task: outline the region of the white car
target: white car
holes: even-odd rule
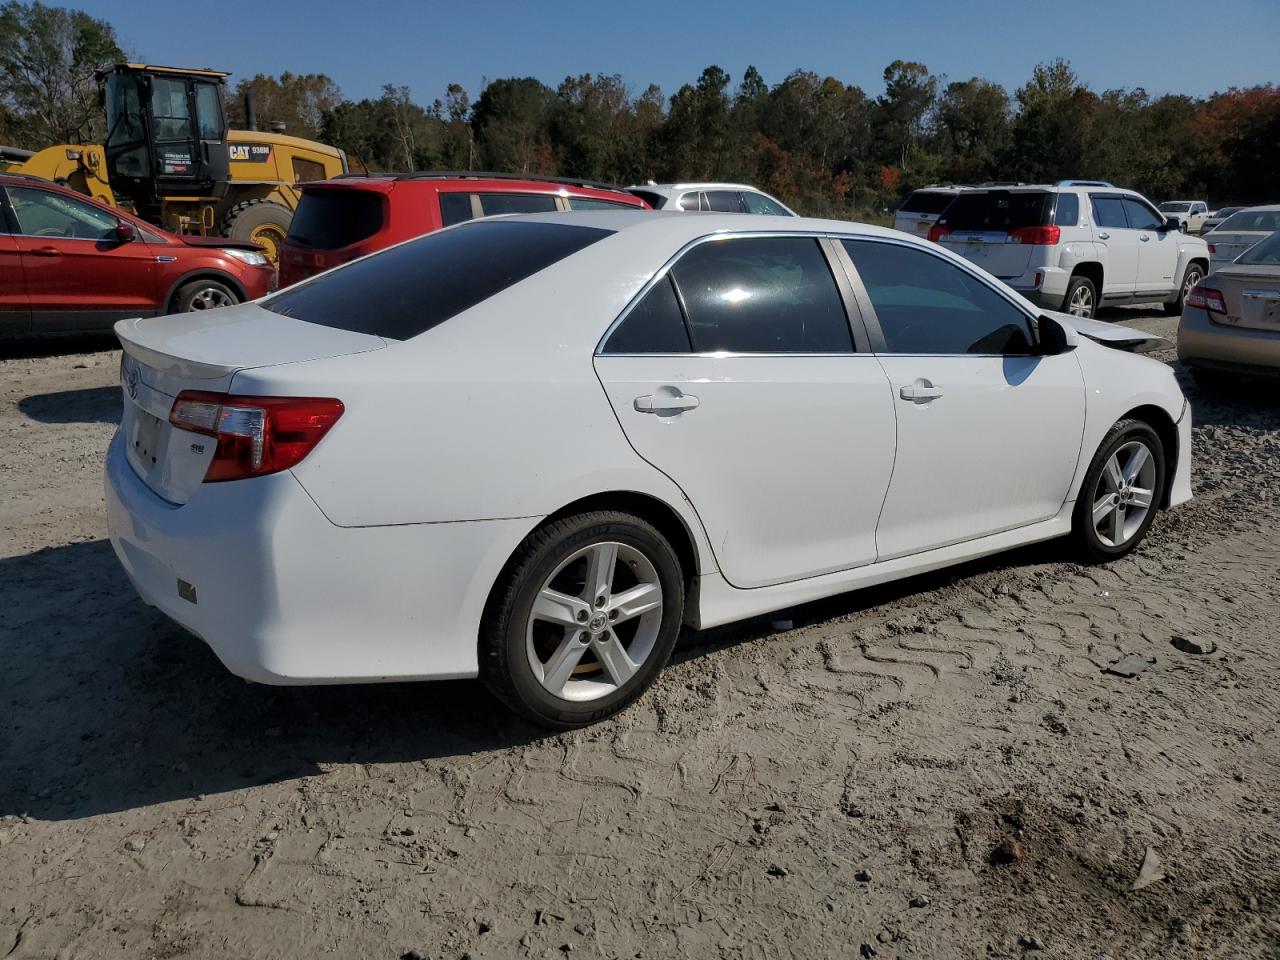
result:
[[[1130,303],[1162,302],[1167,315],[1180,314],[1185,296],[1209,271],[1209,253],[1205,241],[1182,232],[1176,219],[1166,219],[1141,195],[1103,181],[1067,180],[1050,185],[965,190],[950,204],[928,236],[970,260],[1039,305],[1091,318],[1100,307]]]
[[[932,226],[955,198],[965,188],[958,186],[930,186],[913,191],[895,213],[893,223],[894,229],[921,236],[927,236]]]
[[[1280,229],[1280,205],[1267,205],[1241,209],[1219,224],[1208,238],[1208,248],[1211,256],[1209,273],[1214,273],[1232,262],[1259,242]]]
[[[231,671],[256,682],[290,684],[478,677],[530,719],[561,728],[599,720],[634,700],[667,662],[681,624],[705,628],[1047,539],[1071,534],[1088,557],[1106,560],[1134,549],[1160,509],[1189,500],[1190,412],[1169,366],[1128,352],[1159,339],[1116,325],[1038,314],[1025,299],[956,256],[891,230],[842,222],[728,215],[581,212],[482,219],[413,239],[249,304],[219,311],[119,322],[125,414],[106,461],[106,510],[113,549],[142,597],[206,641]]]
[[[625,188],[630,193],[642,199],[656,210],[676,210],[694,212],[743,213],[780,216],[796,216],[794,212],[775,198],[749,185],[717,182],[677,183],[660,184],[651,181],[644,185],[636,185]]]
[[[1158,210],[1166,218],[1177,219],[1183,232],[1200,233],[1204,228],[1205,223],[1209,217],[1210,212],[1206,201],[1168,201],[1159,205]]]

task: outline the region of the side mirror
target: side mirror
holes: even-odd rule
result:
[[[126,221],[119,221],[115,229],[115,238],[118,242],[123,243],[131,242],[137,240],[138,234],[136,227],[132,224]]]
[[[1176,217],[1168,217],[1160,228],[1163,231],[1177,231],[1182,229],[1182,222]]]
[[[1078,344],[1078,336],[1074,329],[1070,329],[1055,319],[1042,315],[1035,320],[1038,354],[1044,356],[1056,356],[1073,350]]]

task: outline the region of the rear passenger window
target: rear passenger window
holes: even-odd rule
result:
[[[472,219],[471,195],[467,193],[451,192],[439,194],[439,199],[443,226],[449,226]]]
[[[874,308],[889,353],[936,355],[941,354],[1023,355],[1033,351],[1028,320],[1024,313],[973,275],[946,260],[920,250],[896,244],[858,240],[841,241],[854,264]]]
[[[710,210],[717,212],[742,213],[746,212],[741,199],[741,195],[738,191],[720,190],[708,191],[706,195]]]
[[[1123,201],[1118,197],[1101,197],[1095,196],[1091,198],[1095,225],[1100,227],[1127,228],[1128,222],[1125,215]]]
[[[604,353],[618,354],[687,353],[691,346],[682,311],[677,299],[669,274],[652,287],[612,333],[602,349]]]
[[[686,211],[696,211],[710,209],[704,204],[700,204],[700,193],[693,192],[684,194],[679,201],[679,209]]]
[[[805,237],[749,237],[710,241],[694,247],[672,267],[672,274],[686,307],[693,349],[699,352],[776,353],[853,353],[851,332],[839,292],[817,239]]]
[[[1054,217],[1054,224],[1058,226],[1077,226],[1079,219],[1079,200],[1077,195],[1073,193],[1063,193],[1058,196]]]
[[[557,208],[555,195],[546,194],[516,194],[483,193],[479,195],[484,216],[511,214],[554,212]]]

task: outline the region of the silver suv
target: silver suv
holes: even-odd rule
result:
[[[1208,273],[1209,255],[1205,240],[1182,233],[1178,220],[1164,218],[1144,196],[1103,181],[1069,180],[1055,184],[967,190],[958,195],[931,229],[928,237],[979,265],[1042,307],[1091,318],[1100,306],[1160,301],[1169,315],[1180,314],[1186,293]]]
[[[776,199],[749,185],[729,183],[675,183],[659,184],[651,181],[647,184],[627,187],[628,192],[642,199],[655,209],[755,214],[791,216],[797,215]]]

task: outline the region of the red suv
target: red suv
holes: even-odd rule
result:
[[[224,306],[263,296],[274,287],[274,269],[257,245],[224,239],[176,235],[40,178],[0,173],[0,338],[105,331],[118,319]]]
[[[347,175],[329,180],[306,183],[280,253],[280,286],[286,286],[348,261],[399,242],[467,220],[490,215],[616,208],[651,209],[643,200],[608,185],[567,178],[541,178],[491,173],[426,172],[405,174]]]

